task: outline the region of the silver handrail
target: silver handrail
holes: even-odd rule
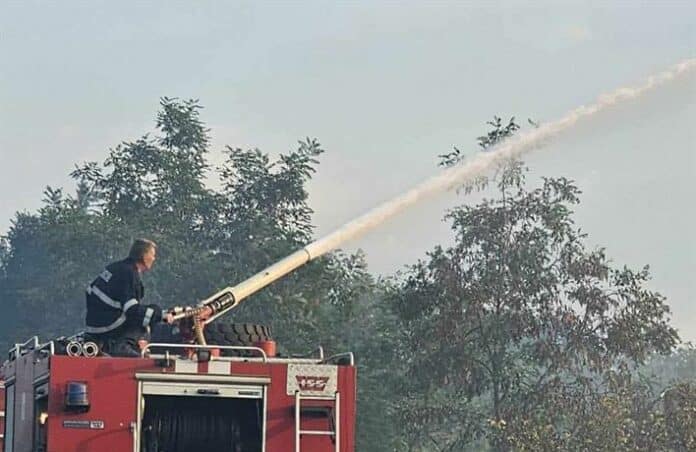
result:
[[[85,333],[84,331],[81,331],[76,333],[71,336],[65,338],[66,341],[73,340],[75,340],[79,338],[83,338]]]
[[[145,356],[151,347],[158,347],[179,348],[183,349],[206,350],[220,349],[221,350],[247,350],[259,352],[262,358],[264,363],[266,363],[268,359],[266,352],[262,348],[251,346],[235,346],[213,345],[183,344],[163,343],[148,343],[141,351],[141,357],[147,357]]]
[[[350,366],[354,366],[355,364],[354,353],[352,352],[343,352],[345,353],[341,353],[333,355],[323,360],[322,363],[328,363],[342,357],[349,357]]]
[[[324,360],[324,351],[323,347],[320,345],[314,349],[307,353],[303,354],[294,354],[289,357],[294,358],[310,358],[317,352],[319,356],[318,356],[317,360],[322,361]]]
[[[22,350],[29,346],[30,343],[33,343],[32,349],[36,349],[39,345],[39,341],[38,336],[35,335],[23,343],[15,343],[14,347],[10,351],[10,357],[14,351],[16,357],[22,356]]]
[[[55,346],[54,341],[49,341],[49,342],[42,344],[38,345],[37,351],[39,351],[43,350],[47,348],[49,349],[50,356],[53,356],[55,353]]]

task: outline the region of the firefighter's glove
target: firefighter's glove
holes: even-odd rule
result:
[[[205,307],[199,315],[199,318],[202,320],[206,320],[210,318],[213,314],[213,312],[212,308],[208,307]]]

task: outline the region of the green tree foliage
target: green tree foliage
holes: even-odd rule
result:
[[[565,178],[545,178],[540,188],[526,189],[523,164],[513,159],[498,174],[496,184],[499,196],[474,206],[462,206],[452,209],[446,217],[451,223],[456,242],[450,248],[436,247],[425,261],[418,262],[393,289],[389,297],[401,331],[408,368],[401,392],[409,395],[402,400],[400,417],[418,450],[462,450],[466,447],[482,447],[481,438],[494,450],[523,449],[527,432],[553,451],[562,435],[575,432],[582,419],[566,415],[571,400],[585,401],[597,393],[593,388],[616,368],[641,363],[653,352],[668,353],[677,342],[677,334],[668,322],[669,309],[663,296],[646,288],[649,277],[647,268],[637,271],[626,268],[613,268],[603,249],[588,250],[583,243],[585,236],[573,223],[572,209],[579,201],[580,190]],[[495,118],[494,131],[479,140],[484,149],[518,129]],[[543,420],[544,431],[533,433]],[[531,425],[518,432],[519,422]],[[554,403],[568,399],[568,407]]]
[[[312,240],[312,212],[307,203],[306,184],[316,170],[322,150],[318,141],[309,138],[299,143],[296,149],[275,159],[257,149],[249,150],[227,147],[227,159],[219,170],[222,189],[214,192],[204,184],[211,170],[206,160],[209,144],[209,132],[200,118],[201,106],[197,101],[162,98],[154,134],[122,143],[110,150],[104,163],[88,162],[75,169],[76,195],[67,197],[61,189],[46,188],[44,206],[36,213],[17,214],[6,237],[0,243],[0,297],[4,311],[0,341],[4,346],[35,334],[48,337],[72,333],[81,329],[84,315],[84,288],[106,263],[123,257],[133,237],[149,237],[158,242],[158,263],[145,280],[147,300],[167,306],[191,304],[219,289],[245,279]],[[375,283],[368,273],[362,254],[333,253],[309,264],[256,295],[227,316],[237,321],[270,324],[283,351],[306,352],[322,343],[328,352],[355,349],[372,322],[370,311]],[[376,442],[363,437],[365,445]]]
[[[370,276],[362,254],[331,253],[304,266],[251,298],[227,316],[236,321],[271,324],[282,349],[306,352],[321,342],[330,351],[355,350],[359,370],[357,451],[564,450],[693,450],[696,440],[696,369],[693,349],[686,345],[667,357],[677,341],[664,297],[646,288],[648,269],[613,268],[603,249],[587,250],[584,235],[573,223],[572,208],[580,202],[580,192],[573,182],[562,178],[545,178],[539,188],[527,188],[522,163],[510,160],[491,180],[480,178],[464,190],[495,186],[498,195],[475,206],[460,206],[447,213],[455,239],[454,246],[436,248],[404,274],[384,282]],[[211,140],[198,101],[162,98],[153,133],[111,148],[104,162],[87,162],[74,169],[75,194],[47,186],[42,207],[35,213],[17,213],[6,236],[0,239],[0,347],[38,333],[44,338],[78,331],[83,325],[85,287],[105,263],[122,258],[134,237],[150,237],[159,243],[157,265],[145,279],[147,300],[167,306],[191,304],[223,287],[240,282],[312,240],[313,226],[306,188],[324,151],[316,140],[308,138],[276,159],[257,149],[226,148],[227,158],[217,172],[221,189],[212,191],[205,183],[214,171],[206,160]],[[495,116],[489,132],[477,139],[483,151],[520,130],[513,118],[506,122]],[[464,157],[457,148],[441,157],[443,166],[458,164]],[[647,360],[637,373],[633,367]]]
[[[683,380],[696,380],[696,347],[690,343],[686,343],[677,348],[670,356],[654,355],[649,359],[641,370],[641,374],[654,381],[662,390]]]
[[[67,197],[61,189],[46,188],[44,206],[34,214],[18,214],[2,244],[0,286],[7,324],[2,339],[7,344],[24,336],[68,334],[81,328],[84,312],[84,288],[105,263],[123,257],[133,237],[151,237],[160,244],[156,269],[145,278],[147,299],[165,306],[191,304],[220,288],[240,281],[304,245],[313,235],[305,185],[318,163],[317,157],[323,152],[317,140],[302,141],[297,149],[274,160],[259,150],[228,149],[228,158],[219,172],[223,188],[219,192],[208,189],[205,182],[210,169],[206,159],[209,145],[209,132],[200,118],[201,106],[197,101],[162,98],[157,116],[155,133],[115,146],[103,163],[88,162],[75,169],[76,195]],[[280,341],[292,349],[315,346],[322,335],[334,336],[335,318],[346,319],[359,312],[360,295],[373,285],[361,256],[334,254],[315,262],[244,304],[236,315],[241,320],[272,324]],[[342,346],[348,341],[335,339],[331,345]]]

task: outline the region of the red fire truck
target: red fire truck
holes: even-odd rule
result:
[[[102,355],[93,342],[87,342],[79,336],[42,343],[35,337],[13,347],[0,372],[0,381],[4,381],[4,452],[353,452],[356,403],[356,369],[352,352],[326,357],[321,347],[306,357],[281,357],[275,355],[275,344],[265,334],[262,338],[257,325],[227,324],[248,342],[242,345],[207,343],[204,327],[237,305],[243,299],[326,251],[328,247],[318,241],[305,247],[236,286],[223,289],[194,307],[172,309],[171,313],[181,325],[190,325],[188,339],[179,342],[143,344],[141,358],[119,358]]]
[[[149,352],[159,344],[150,344],[144,349],[142,358],[122,358],[57,355],[55,342],[41,344],[35,336],[27,343],[15,345],[1,371],[6,387],[4,452],[108,452],[168,452],[197,450],[209,452],[354,451],[355,388],[356,374],[351,353],[325,358],[320,347],[313,357],[301,358],[269,357],[261,347],[166,344],[166,348],[185,347],[187,354]],[[211,350],[242,352],[248,356],[216,356]]]

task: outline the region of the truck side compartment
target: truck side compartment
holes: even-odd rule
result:
[[[4,452],[164,452],[174,452],[197,449],[212,452],[354,452],[356,369],[352,362],[340,364],[321,358],[230,357],[213,356],[198,361],[196,356],[156,355],[141,358],[79,357],[54,354],[52,347],[38,346],[34,349],[20,350],[1,367],[5,388]]]

